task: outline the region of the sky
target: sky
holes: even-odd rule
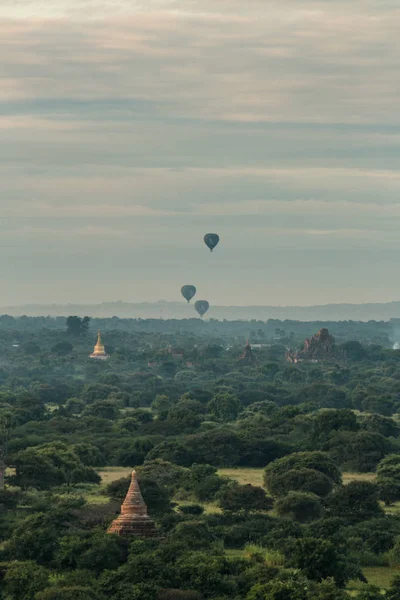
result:
[[[182,284],[196,284],[199,297],[218,305],[307,305],[340,302],[379,302],[400,300],[400,110],[400,8],[397,0],[273,0],[0,0],[0,306],[36,303],[179,300]],[[221,243],[211,255],[203,244],[203,234],[216,231]]]

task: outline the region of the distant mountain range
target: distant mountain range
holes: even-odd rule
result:
[[[364,321],[374,320],[385,321],[395,318],[400,318],[400,301],[386,303],[352,304],[334,304],[310,306],[211,306],[206,317],[221,320],[260,320],[265,321],[269,319],[309,321],[341,321],[345,320]],[[85,305],[74,304],[56,305],[43,305],[37,304],[17,306],[0,307],[0,314],[7,314],[13,316],[62,316],[75,315],[102,318],[117,316],[123,318],[148,318],[183,319],[197,317],[193,304],[182,302],[161,301],[153,303],[106,302],[101,304]]]

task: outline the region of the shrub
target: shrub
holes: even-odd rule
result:
[[[313,493],[319,496],[325,496],[332,491],[333,481],[326,475],[318,470],[307,468],[301,468],[297,469],[290,469],[284,473],[268,476],[266,484],[269,492],[274,496],[284,496],[290,491],[297,491]]]
[[[218,495],[218,501],[219,505],[223,510],[240,511],[242,510],[247,511],[267,511],[271,509],[273,505],[273,499],[265,495],[265,491],[260,487],[248,484],[246,485],[240,485],[224,486]]]
[[[178,510],[184,515],[200,516],[204,512],[204,508],[202,506],[195,504],[189,504],[187,505],[181,505]]]
[[[303,522],[311,521],[322,517],[323,509],[320,499],[314,494],[299,492],[290,492],[287,496],[280,498],[276,501],[275,507],[278,515],[285,517],[289,517],[296,521]]]
[[[168,589],[160,590],[158,594],[158,600],[203,600],[203,596],[197,591],[184,590]]]

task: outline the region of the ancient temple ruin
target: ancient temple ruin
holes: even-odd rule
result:
[[[334,358],[335,348],[335,340],[333,336],[329,334],[328,329],[322,328],[320,331],[309,339],[305,340],[303,349],[296,352],[290,349],[286,354],[286,360],[292,363],[307,362],[319,362],[322,360],[330,360]]]
[[[250,344],[247,340],[246,343],[244,351],[241,355],[238,360],[243,363],[246,364],[252,364],[255,362],[255,358]]]
[[[156,529],[154,523],[147,514],[147,507],[144,501],[138,484],[136,471],[132,470],[131,482],[127,494],[121,508],[121,513],[112,523],[108,530],[108,533],[123,536],[154,537],[156,534]]]

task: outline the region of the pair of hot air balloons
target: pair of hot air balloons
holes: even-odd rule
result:
[[[191,299],[195,296],[196,292],[196,287],[192,285],[184,285],[181,289],[182,296],[186,299],[189,304]],[[195,309],[202,318],[207,311],[208,311],[209,305],[208,301],[204,300],[197,300],[194,305]]]
[[[219,238],[218,234],[213,233],[209,233],[204,236],[204,242],[211,252],[212,252],[219,242]],[[186,299],[188,303],[195,296],[196,292],[196,287],[193,285],[184,285],[181,289],[182,296]],[[195,302],[195,309],[202,318],[209,308],[209,304],[208,301],[204,300],[199,300]]]

